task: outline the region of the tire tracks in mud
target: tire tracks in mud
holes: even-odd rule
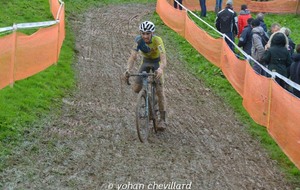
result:
[[[247,133],[244,126],[236,120],[233,111],[227,108],[225,104],[198,80],[188,72],[176,57],[171,54],[175,52],[169,42],[164,40],[168,55],[168,65],[166,69],[166,92],[168,107],[168,128],[165,132],[151,135],[149,144],[140,144],[135,130],[134,111],[136,96],[128,86],[123,83],[121,79],[139,23],[144,19],[149,19],[155,10],[155,4],[125,4],[123,5],[107,6],[90,10],[73,23],[76,36],[77,62],[74,66],[78,83],[74,95],[63,99],[64,104],[61,115],[45,119],[44,123],[45,129],[41,132],[34,134],[32,138],[23,144],[9,160],[10,166],[0,174],[1,184],[4,189],[107,189],[113,183],[115,190],[119,184],[144,184],[146,190],[147,184],[166,184],[174,182],[178,184],[192,183],[192,189],[293,189],[276,167],[276,163],[268,158],[267,153],[260,147],[259,143],[251,138]]]

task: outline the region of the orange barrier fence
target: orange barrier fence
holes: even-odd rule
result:
[[[173,8],[173,4],[171,4],[166,0],[158,0],[156,9],[164,23],[186,39],[195,49],[216,66],[220,68],[233,87],[243,98],[243,105],[254,121],[261,125],[266,126],[269,133],[278,144],[284,152],[300,170],[300,99],[294,96],[282,88],[272,79],[256,74],[253,69],[247,61],[238,59],[230,49],[223,38],[215,39],[210,36],[196,25],[188,16],[186,11],[182,11]],[[195,1],[182,1],[191,3]],[[235,0],[234,3],[242,1]]]
[[[26,35],[15,30],[10,34],[0,38],[0,89],[1,89],[10,84],[13,84],[15,81],[23,79],[33,75],[47,68],[58,61],[60,51],[65,35],[64,8],[57,0],[49,0],[50,6],[51,11],[54,18],[58,20],[57,24],[53,25],[49,27],[40,29],[32,35]]]
[[[246,4],[251,12],[258,12],[277,13],[293,13],[300,14],[299,1],[300,0],[274,0],[262,2],[255,1],[249,0],[234,0],[233,3],[234,10],[240,10],[242,4]],[[200,7],[199,0],[183,0],[182,2],[183,6],[184,6],[190,10],[200,10]],[[216,0],[206,0],[206,4],[208,12],[209,11],[214,11],[216,2]],[[222,6],[224,9],[227,0],[223,0],[223,4]],[[172,6],[174,1],[174,0],[168,0],[168,1]]]

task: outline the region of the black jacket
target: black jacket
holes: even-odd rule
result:
[[[247,25],[243,30],[241,34],[239,39],[238,46],[243,48],[244,51],[249,55],[251,55],[252,41],[252,33],[251,35],[252,27],[249,25]]]
[[[293,55],[295,47],[295,43],[293,41],[290,37],[288,37],[289,43],[289,50],[291,54],[292,55]]]
[[[283,33],[279,32],[275,34],[271,40],[271,46],[268,50],[264,52],[263,59],[262,59],[264,63],[268,65],[268,69],[272,71],[274,71],[286,77],[289,77],[289,71],[292,61],[290,53],[286,47],[286,43],[287,45],[288,43],[287,39]]]
[[[296,83],[300,85],[300,53],[296,53],[298,54],[294,54],[293,57],[292,56],[294,62],[292,64],[290,68],[290,79]],[[299,91],[295,89],[293,91],[296,96],[299,97],[300,97],[300,91]]]
[[[226,7],[226,8],[222,10],[217,14],[216,23],[215,23],[217,30],[221,32],[222,33],[227,33],[232,32],[237,35],[238,31],[237,20],[238,22],[237,14],[233,10],[228,7]]]
[[[263,31],[267,32],[267,27],[263,20],[260,20],[260,26],[265,30]]]
[[[292,58],[293,58],[293,63],[290,68],[290,76],[291,80],[299,84],[300,86],[300,53],[296,53],[298,54],[294,54]]]

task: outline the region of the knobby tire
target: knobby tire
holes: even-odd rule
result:
[[[157,133],[158,129],[157,131],[158,123],[158,104],[156,95],[156,91],[155,86],[152,86],[151,91],[152,91],[151,93],[152,95],[151,100],[151,104],[150,108],[152,117],[154,132]]]
[[[149,115],[150,115],[149,111],[146,110],[146,92],[145,90],[141,90],[138,95],[136,109],[136,124],[138,136],[140,140],[140,141],[144,143],[148,141],[149,131]],[[149,100],[147,101],[152,101],[150,100]],[[147,113],[149,114],[146,114]]]

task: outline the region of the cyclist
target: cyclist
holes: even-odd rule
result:
[[[127,68],[125,74],[126,79],[129,73],[130,73],[133,67],[134,63],[137,59],[139,51],[143,57],[143,62],[139,69],[139,73],[142,73],[143,71],[150,72],[151,69],[157,72],[156,78],[158,82],[157,87],[156,93],[158,98],[158,105],[160,113],[160,118],[158,126],[158,130],[163,131],[166,127],[166,116],[165,97],[163,84],[164,82],[163,75],[163,71],[167,64],[165,48],[162,39],[158,36],[154,35],[155,26],[152,22],[148,21],[144,21],[139,25],[140,34],[135,39],[135,43],[133,49],[131,50],[131,54],[127,62]],[[134,92],[138,93],[142,88],[142,77],[136,77],[133,87]]]

